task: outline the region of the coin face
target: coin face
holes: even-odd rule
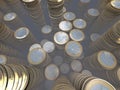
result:
[[[52,64],[48,65],[45,69],[45,75],[46,79],[51,80],[55,80],[59,75],[59,69],[58,68],[55,64]]]
[[[100,79],[95,79],[91,80],[91,81],[86,84],[88,85],[86,85],[84,90],[102,90],[100,89],[105,90],[116,90],[111,84],[104,80]]]
[[[7,57],[4,55],[0,55],[0,64],[6,64],[7,60]]]
[[[48,34],[52,32],[52,27],[50,25],[46,25],[42,27],[41,32],[45,34]]]
[[[68,21],[61,21],[59,24],[59,26],[60,30],[65,31],[70,31],[72,28],[72,23]]]
[[[74,29],[70,31],[70,38],[75,41],[83,41],[85,37],[84,33],[78,29]]]
[[[82,19],[75,19],[73,22],[73,26],[76,28],[81,29],[85,29],[87,25],[86,21]]]
[[[72,70],[76,72],[80,72],[82,70],[82,66],[81,62],[77,60],[73,60],[71,64],[71,66]]]
[[[117,61],[114,55],[111,53],[107,51],[100,51],[98,55],[98,62],[105,68],[109,70],[114,69],[116,67],[117,63]]]
[[[12,12],[8,13],[4,16],[4,21],[10,21],[14,20],[17,16],[16,13]]]
[[[63,16],[65,20],[71,21],[75,19],[76,17],[76,15],[72,12],[66,12],[66,14],[65,12]]]
[[[90,36],[91,41],[93,41],[93,42],[97,40],[100,36],[98,33],[92,33]]]
[[[112,7],[117,8],[115,9],[120,9],[120,0],[112,0],[111,3]]]
[[[68,42],[65,46],[65,52],[70,56],[74,58],[76,58],[80,57],[83,51],[83,48],[81,44],[75,41],[72,41]]]
[[[41,45],[36,43],[34,44],[31,46],[30,45],[29,51],[30,51],[35,48],[41,48]]]
[[[43,49],[48,53],[52,53],[55,49],[55,44],[53,42],[49,41],[45,42],[45,44],[43,45]]]
[[[29,63],[34,65],[38,65],[45,61],[46,57],[46,52],[41,48],[36,48],[32,50],[28,53],[28,61]]]
[[[25,27],[20,27],[22,28],[17,29],[14,34],[14,37],[17,39],[23,39],[27,37],[29,33],[29,29]]]
[[[62,45],[66,44],[69,40],[69,37],[67,33],[60,31],[56,33],[55,32],[54,39],[54,40],[57,44]]]
[[[100,12],[96,9],[92,8],[88,10],[88,15],[96,17],[99,16]]]

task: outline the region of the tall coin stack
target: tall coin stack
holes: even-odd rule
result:
[[[119,48],[120,42],[120,21],[119,21],[116,23],[106,32],[99,38],[94,42],[91,44],[90,49],[92,49],[92,52],[95,52],[101,50],[105,50],[112,51]]]
[[[33,67],[28,67],[21,65],[15,65],[13,64],[3,65],[1,63],[0,68],[0,73],[1,79],[0,84],[1,82],[0,86],[0,90],[29,90],[33,88],[38,82],[35,81],[40,81],[40,79],[42,79],[43,77],[41,73],[43,73],[37,69]],[[37,78],[41,78],[39,79]]]
[[[120,67],[116,68],[114,70],[110,71],[106,71],[107,76],[107,80],[113,84],[114,86],[119,87],[120,83]]]
[[[72,73],[71,76],[71,80],[73,84],[76,89],[77,90],[99,90],[101,87],[103,90],[107,89],[105,90],[116,90],[113,85],[112,85],[108,82],[102,79],[94,77],[95,76],[90,76],[86,74],[87,75],[83,74],[77,73]]]
[[[23,3],[26,9],[30,15],[30,16],[34,21],[36,24],[43,26],[45,24],[44,15],[42,11],[41,2],[41,0],[21,0]]]
[[[62,76],[63,77],[60,77],[56,80],[55,85],[54,85],[52,90],[76,90],[72,85],[72,84],[66,77]]]
[[[48,6],[49,14],[51,22],[52,27],[55,27],[53,28],[58,29],[58,26],[59,22],[63,20],[63,17],[62,16],[64,12],[64,7],[63,9],[64,5],[64,0],[48,0],[47,3],[48,1]]]

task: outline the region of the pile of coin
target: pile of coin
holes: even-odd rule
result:
[[[83,65],[90,70],[98,72],[100,71],[109,70],[113,70],[117,65],[117,61],[115,56],[110,52],[103,50],[98,52],[97,52],[92,55],[85,58],[83,62]]]
[[[108,82],[102,79],[97,78],[93,76],[88,75],[86,74],[87,75],[83,74],[77,73],[72,73],[71,76],[71,82],[72,82],[74,87],[78,90],[99,90],[101,88],[105,90],[116,90],[113,85],[112,85]]]
[[[120,67],[116,68],[114,70],[110,71],[106,71],[107,79],[107,80],[113,84],[114,86],[119,87],[120,83]]]
[[[119,24],[120,26],[120,21],[119,21],[116,23],[106,32],[98,39],[94,42],[92,43],[90,48],[92,49],[92,52],[101,50],[105,50],[112,51],[118,48],[119,48],[120,42],[119,38],[120,40],[120,31]]]
[[[48,6],[49,14],[50,16],[55,18],[60,17],[63,15],[64,7],[63,9],[64,5],[64,0],[48,0]]]
[[[67,80],[67,77],[62,76],[60,77],[56,80],[55,85],[54,85],[52,90],[76,90],[72,85],[72,84],[69,80],[68,78]]]
[[[30,16],[34,21],[36,23],[42,26],[45,24],[44,16],[41,5],[41,0],[21,0],[25,7],[25,8],[28,12]]]
[[[0,74],[1,78],[0,83],[1,83],[0,86],[0,90],[29,90],[33,88],[40,80],[40,79],[44,78],[43,77],[41,73],[43,73],[37,69],[33,67],[27,67],[22,65],[18,65],[12,64],[4,65],[0,64]],[[42,77],[39,79],[38,81],[38,77]]]

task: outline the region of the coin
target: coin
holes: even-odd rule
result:
[[[0,64],[6,64],[7,60],[7,57],[4,55],[0,55]]]
[[[52,27],[50,25],[46,25],[42,27],[41,32],[44,34],[48,34],[52,32]]]
[[[16,13],[12,12],[9,13],[8,12],[5,16],[4,14],[4,21],[10,21],[14,20],[17,16]]]
[[[82,66],[81,62],[77,60],[73,60],[71,63],[71,67],[74,72],[80,72],[82,70]]]
[[[70,31],[72,28],[72,23],[68,21],[61,21],[59,24],[59,26],[60,30],[65,31]]]
[[[65,20],[71,21],[75,19],[76,17],[76,15],[72,12],[66,12],[66,14],[65,12],[63,16]]]
[[[33,44],[31,47],[30,45],[29,51],[30,51],[35,48],[41,48],[41,45],[37,43]]]

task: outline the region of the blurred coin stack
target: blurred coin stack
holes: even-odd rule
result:
[[[107,75],[106,79],[114,85],[114,86],[119,87],[120,83],[120,67],[119,67],[115,68],[115,69],[110,71],[106,71],[106,75]]]
[[[34,21],[34,22],[40,26],[46,25],[45,24],[44,15],[42,10],[41,1],[42,0],[21,0],[25,7],[25,8],[28,12],[30,16]]]
[[[92,55],[85,58],[83,62],[84,67],[88,69],[89,70],[91,70],[94,74],[98,76],[98,74],[100,78],[101,76],[101,75],[105,73],[106,70],[111,70],[115,69],[117,65],[117,61],[114,55],[110,52],[103,50],[98,52],[97,52]],[[104,74],[103,77],[105,77]]]
[[[77,73],[72,73],[71,76],[71,81],[73,85],[76,89],[77,90],[99,90],[101,88],[105,90],[116,90],[113,85],[112,85],[108,82],[102,79],[94,77],[95,76],[90,76],[86,74],[87,75],[83,74]]]
[[[69,80],[68,78],[67,80],[67,77],[62,76],[60,77],[55,81],[55,85],[54,85],[52,90],[76,90],[72,85],[72,84]]]
[[[64,9],[64,0],[47,0],[48,4],[47,3],[48,8],[49,12],[48,10],[50,18],[52,27],[54,27],[55,31],[58,31],[55,29],[58,29],[58,25],[61,20],[63,20],[62,14],[63,15],[65,7]]]
[[[41,71],[33,67],[29,67],[21,65],[17,65],[13,64],[3,65],[1,63],[0,67],[0,71],[1,81],[0,80],[1,85],[0,90],[29,90],[33,88],[38,82],[40,82],[41,79],[43,78],[42,73]],[[39,80],[38,79],[39,77]]]
[[[100,51],[98,50],[103,50],[112,51],[119,48],[120,40],[119,41],[120,37],[120,29],[119,24],[120,26],[120,21],[119,21],[116,23],[106,32],[99,38],[94,42],[92,42],[90,48],[92,51],[93,52]]]
[[[25,25],[24,23],[15,12],[8,12],[10,13],[6,13],[3,17],[4,23],[12,29],[15,30],[20,27],[26,26]],[[13,28],[13,26],[14,26],[14,27]]]

